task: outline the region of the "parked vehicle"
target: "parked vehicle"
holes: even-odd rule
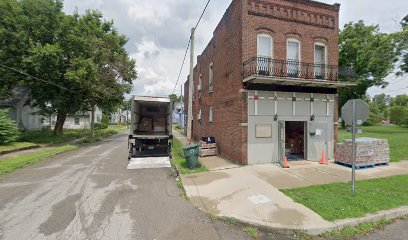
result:
[[[154,157],[171,157],[171,141],[173,137],[172,134],[172,113],[171,102],[170,98],[145,96],[133,96],[131,106],[131,124],[129,137],[128,139],[129,155],[128,159]]]

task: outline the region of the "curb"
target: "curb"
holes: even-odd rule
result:
[[[31,145],[33,146],[22,147],[8,150],[0,151],[0,155],[3,155],[16,152],[27,150],[40,148],[43,146],[39,145]]]
[[[364,223],[374,222],[378,222],[383,219],[390,220],[402,217],[408,215],[408,206],[405,206],[397,208],[388,210],[383,210],[373,214],[369,214],[363,217],[338,220],[332,222],[328,222],[328,226],[320,227],[311,227],[291,226],[275,223],[271,223],[260,220],[251,219],[240,216],[225,214],[218,215],[219,219],[224,219],[231,218],[241,223],[251,225],[261,229],[272,229],[281,233],[287,234],[291,234],[295,232],[305,232],[314,235],[318,235],[327,232],[334,231],[338,230],[339,231],[347,227],[354,227]],[[206,212],[206,211],[200,208],[199,209]]]
[[[337,230],[340,230],[346,227],[353,227],[364,223],[373,222],[377,222],[383,219],[390,220],[402,217],[408,215],[408,206],[403,206],[398,208],[387,210],[383,210],[373,214],[368,214],[363,217],[351,219],[347,219],[339,220],[332,222],[337,226]]]

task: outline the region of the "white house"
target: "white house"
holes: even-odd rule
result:
[[[64,128],[69,129],[75,129],[90,128],[91,124],[91,120],[92,114],[91,116],[92,111],[86,111],[84,112],[79,112],[75,114],[71,115],[68,115],[64,124]],[[96,106],[95,113],[95,123],[101,123],[102,117],[102,110],[101,110],[97,107]],[[52,115],[51,118],[51,128],[54,128],[56,123],[57,117],[56,115]]]
[[[16,122],[18,126],[21,131],[28,131],[39,130],[43,128],[43,124],[45,117],[39,114],[38,115],[39,108],[34,108],[27,104],[28,97],[29,91],[22,87],[17,87],[12,90],[13,94],[12,97],[4,101],[0,102],[0,109],[9,109],[11,118]]]
[[[123,124],[127,122],[128,118],[130,119],[130,111],[126,109],[125,110],[121,109],[116,112],[111,114],[109,121],[110,124],[118,124],[123,123]]]

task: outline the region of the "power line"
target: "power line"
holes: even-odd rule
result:
[[[0,63],[0,67],[2,67],[13,71],[22,75],[24,75],[28,77],[33,78],[46,83],[52,85],[53,85],[62,89],[66,90],[70,92],[75,93],[75,92],[69,89],[57,84],[51,82],[37,77],[31,75],[20,70],[1,64]]]
[[[387,90],[387,92],[393,92],[401,90],[408,89],[408,87],[402,87],[404,88],[400,88],[392,90]]]
[[[207,8],[211,0],[208,0],[207,4],[206,4],[204,9],[195,27],[194,26],[195,30],[198,26]]]
[[[189,41],[190,42],[188,42],[184,56],[181,67],[179,73],[176,83],[172,92],[173,95],[176,89],[182,72],[185,62],[186,57],[191,43],[191,35]],[[211,0],[208,0],[197,22],[194,28],[194,29],[198,29],[197,28],[201,21],[209,4]]]
[[[188,51],[191,41],[191,37],[189,41],[190,42],[188,42],[184,56],[180,70],[178,76],[176,83],[172,92],[173,95],[176,89],[181,75],[184,65],[185,61]]]

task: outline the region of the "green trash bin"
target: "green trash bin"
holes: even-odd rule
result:
[[[198,168],[201,166],[198,159],[199,153],[199,145],[197,144],[191,144],[193,145],[189,145],[183,148],[184,152],[184,155],[186,159],[189,169],[193,169]]]

